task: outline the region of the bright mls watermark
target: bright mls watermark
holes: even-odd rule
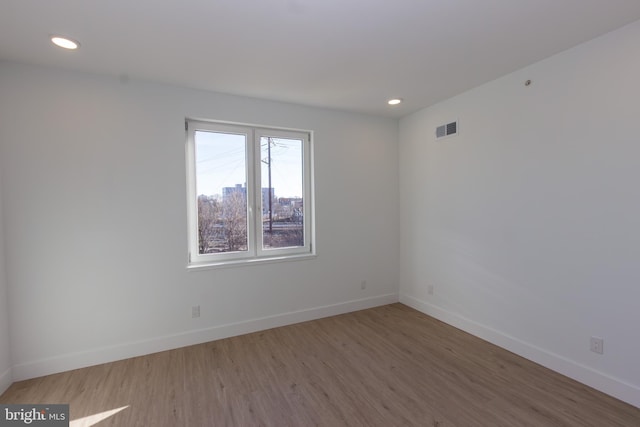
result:
[[[0,404],[0,427],[19,426],[56,427],[69,427],[69,404],[53,404],[47,405],[41,404],[37,405],[33,404]]]

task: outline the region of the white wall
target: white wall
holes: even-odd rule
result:
[[[640,225],[640,161],[639,126],[640,26],[638,22],[402,119],[400,123],[401,254],[400,269],[400,300],[417,308],[640,407]],[[434,135],[436,126],[459,118],[460,135],[436,142]],[[604,337],[604,355],[589,352],[590,336]],[[532,86],[523,86],[526,79],[532,79]]]
[[[0,167],[0,395],[10,386],[12,379],[12,366],[10,354],[9,324],[8,303],[8,289],[6,277],[6,273],[4,259],[4,240],[3,225],[2,202],[2,170]],[[0,141],[2,138],[2,131],[0,128]]]
[[[396,301],[398,270],[397,121],[179,88],[158,84],[0,62],[0,114],[3,130],[1,166],[3,172],[6,253],[14,377],[20,379],[283,324]],[[315,130],[317,259],[238,268],[186,271],[187,238],[184,117],[203,118]],[[201,318],[191,320],[191,305],[201,304]],[[361,280],[368,280],[367,289],[360,290]]]

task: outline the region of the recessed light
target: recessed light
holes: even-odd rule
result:
[[[51,41],[56,45],[62,48],[70,50],[74,50],[78,48],[79,48],[80,44],[78,42],[71,39],[59,36],[51,36]]]
[[[397,105],[401,103],[403,99],[399,98],[388,99],[388,104],[394,106],[392,105]]]

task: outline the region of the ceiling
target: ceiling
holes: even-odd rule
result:
[[[0,59],[18,62],[101,73],[129,79],[142,79],[213,91],[392,117],[399,117],[440,101],[629,23],[640,19],[640,0],[179,0],[0,0]],[[82,47],[76,52],[63,51],[49,43],[51,34],[62,34],[80,41]],[[389,97],[402,97],[404,102],[394,108],[385,104]]]

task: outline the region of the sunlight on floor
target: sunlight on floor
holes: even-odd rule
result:
[[[106,411],[71,421],[69,427],[90,427],[107,418],[129,407],[129,405],[107,411]]]

